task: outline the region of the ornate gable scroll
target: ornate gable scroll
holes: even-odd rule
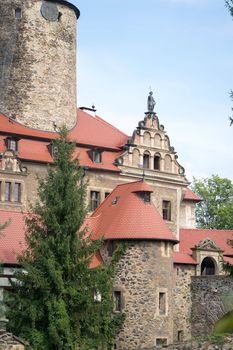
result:
[[[210,250],[212,251],[214,250],[218,251],[222,250],[218,247],[217,246],[214,241],[209,238],[204,238],[206,239],[201,240],[196,247],[196,249],[206,250]]]
[[[25,168],[21,167],[21,163],[19,159],[18,160],[16,156],[14,152],[15,151],[7,150],[0,156],[0,171],[7,171],[20,173],[21,172],[25,172],[28,170]]]

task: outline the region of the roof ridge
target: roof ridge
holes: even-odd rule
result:
[[[226,231],[233,232],[233,229],[219,229],[203,228],[180,228],[180,230],[190,230],[195,231],[193,230],[198,231]]]

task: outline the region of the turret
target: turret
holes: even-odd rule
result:
[[[43,130],[53,130],[55,125],[66,124],[68,128],[72,128],[76,122],[76,23],[79,16],[79,10],[73,5],[67,1],[61,0],[52,1],[42,0],[5,0],[0,2],[1,19],[0,24],[0,112],[24,125]]]

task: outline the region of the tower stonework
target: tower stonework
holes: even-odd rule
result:
[[[67,1],[61,0],[54,1],[38,0],[5,0],[0,2],[1,19],[0,24],[0,113],[4,114],[27,126],[43,130],[54,130],[54,124],[59,125],[65,124],[70,129],[76,124],[76,23],[79,16],[79,10]]]

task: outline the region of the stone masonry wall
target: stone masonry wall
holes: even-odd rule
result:
[[[174,315],[174,329],[173,327],[174,335],[174,342],[181,341],[185,341],[191,338],[191,277],[195,275],[195,265],[188,265],[174,264],[174,287],[173,291]]]
[[[115,281],[115,290],[121,291],[123,299],[122,301],[123,311],[126,315],[122,330],[120,332],[116,342],[116,348],[119,350],[131,350],[149,348],[155,345],[159,341],[163,341],[168,343],[172,343],[173,332],[172,329],[172,275],[173,269],[171,256],[172,248],[171,243],[167,243],[154,241],[131,241],[127,243],[128,248],[126,252],[119,262],[117,274]],[[165,306],[165,314],[160,315],[159,308],[159,293],[165,293],[166,297]]]
[[[227,313],[233,309],[233,278],[229,276],[196,276],[192,278],[192,284],[191,288],[192,294],[192,335],[195,336],[207,335],[211,330],[213,325]]]
[[[68,128],[72,128],[76,122],[76,14],[72,9],[60,4],[56,4],[61,15],[57,21],[48,21],[41,14],[42,0],[5,0],[0,2],[1,19],[0,24],[0,112],[15,119],[21,123],[34,128],[46,130],[54,130],[53,121],[58,125],[65,123]],[[21,8],[21,20],[15,17],[15,8]]]

